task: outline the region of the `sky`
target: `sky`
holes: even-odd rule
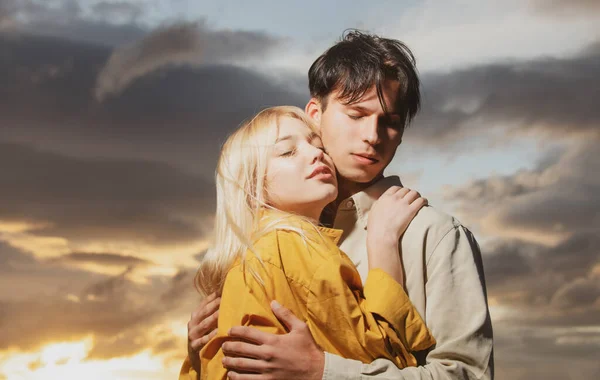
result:
[[[200,256],[210,243],[215,198],[213,175],[220,144],[242,121],[265,107],[284,104],[303,106],[308,101],[307,70],[314,59],[351,27],[403,40],[414,52],[423,84],[423,105],[386,174],[399,174],[405,184],[420,191],[436,207],[455,216],[475,233],[481,245],[495,337],[496,379],[592,379],[600,373],[600,131],[600,2],[593,0],[518,0],[376,1],[308,1],[87,0],[0,0],[0,349],[0,379],[88,378],[93,379],[173,379],[186,353],[186,323],[199,298],[191,283]]]

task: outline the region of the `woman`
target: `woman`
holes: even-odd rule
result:
[[[227,374],[221,362],[223,356],[220,346],[227,338],[228,328],[238,325],[253,325],[270,332],[286,333],[286,329],[275,317],[270,308],[270,301],[277,300],[306,322],[317,344],[326,351],[368,363],[379,357],[386,357],[401,367],[417,364],[410,352],[426,349],[435,342],[402,288],[402,270],[397,266],[386,264],[398,260],[398,238],[405,230],[400,230],[391,238],[381,239],[379,247],[369,247],[369,274],[363,288],[359,275],[350,259],[336,247],[342,231],[318,227],[318,219],[325,206],[335,200],[337,195],[337,182],[332,160],[325,152],[315,127],[298,107],[274,107],[261,112],[229,137],[222,150],[217,169],[217,204],[215,245],[204,257],[197,274],[196,285],[204,295],[222,290],[217,335],[200,352],[203,379],[225,379]],[[405,228],[425,200],[419,198],[395,218],[403,218]],[[179,378],[196,374],[186,362]],[[378,236],[378,229],[368,230],[369,235]],[[383,287],[392,291],[378,292]]]

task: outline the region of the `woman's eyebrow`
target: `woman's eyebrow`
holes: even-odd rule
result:
[[[283,136],[276,139],[275,144],[282,141],[289,140],[291,140],[295,137],[291,135],[285,135],[287,136]]]

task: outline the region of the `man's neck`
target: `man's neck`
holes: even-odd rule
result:
[[[365,183],[360,183],[348,180],[339,176],[338,177],[338,195],[335,201],[326,206],[326,207],[321,214],[320,220],[322,224],[329,227],[333,226],[334,220],[339,206],[343,201],[351,196],[364,190],[383,178],[383,174],[382,173],[369,182]]]
[[[366,189],[383,178],[383,174],[378,174],[374,179],[369,182],[365,183],[361,183],[348,180],[344,178],[338,177],[338,195],[335,203],[339,205],[342,201]]]

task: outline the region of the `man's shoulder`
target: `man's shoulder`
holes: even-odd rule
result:
[[[438,230],[444,233],[456,228],[462,227],[462,223],[455,217],[446,213],[438,208],[431,206],[425,206],[416,215],[410,225],[417,230],[423,231],[424,230]]]
[[[413,244],[422,242],[425,246],[423,251],[429,251],[435,247],[443,238],[453,231],[464,227],[458,219],[432,206],[426,206],[421,209],[410,223],[402,239]]]

